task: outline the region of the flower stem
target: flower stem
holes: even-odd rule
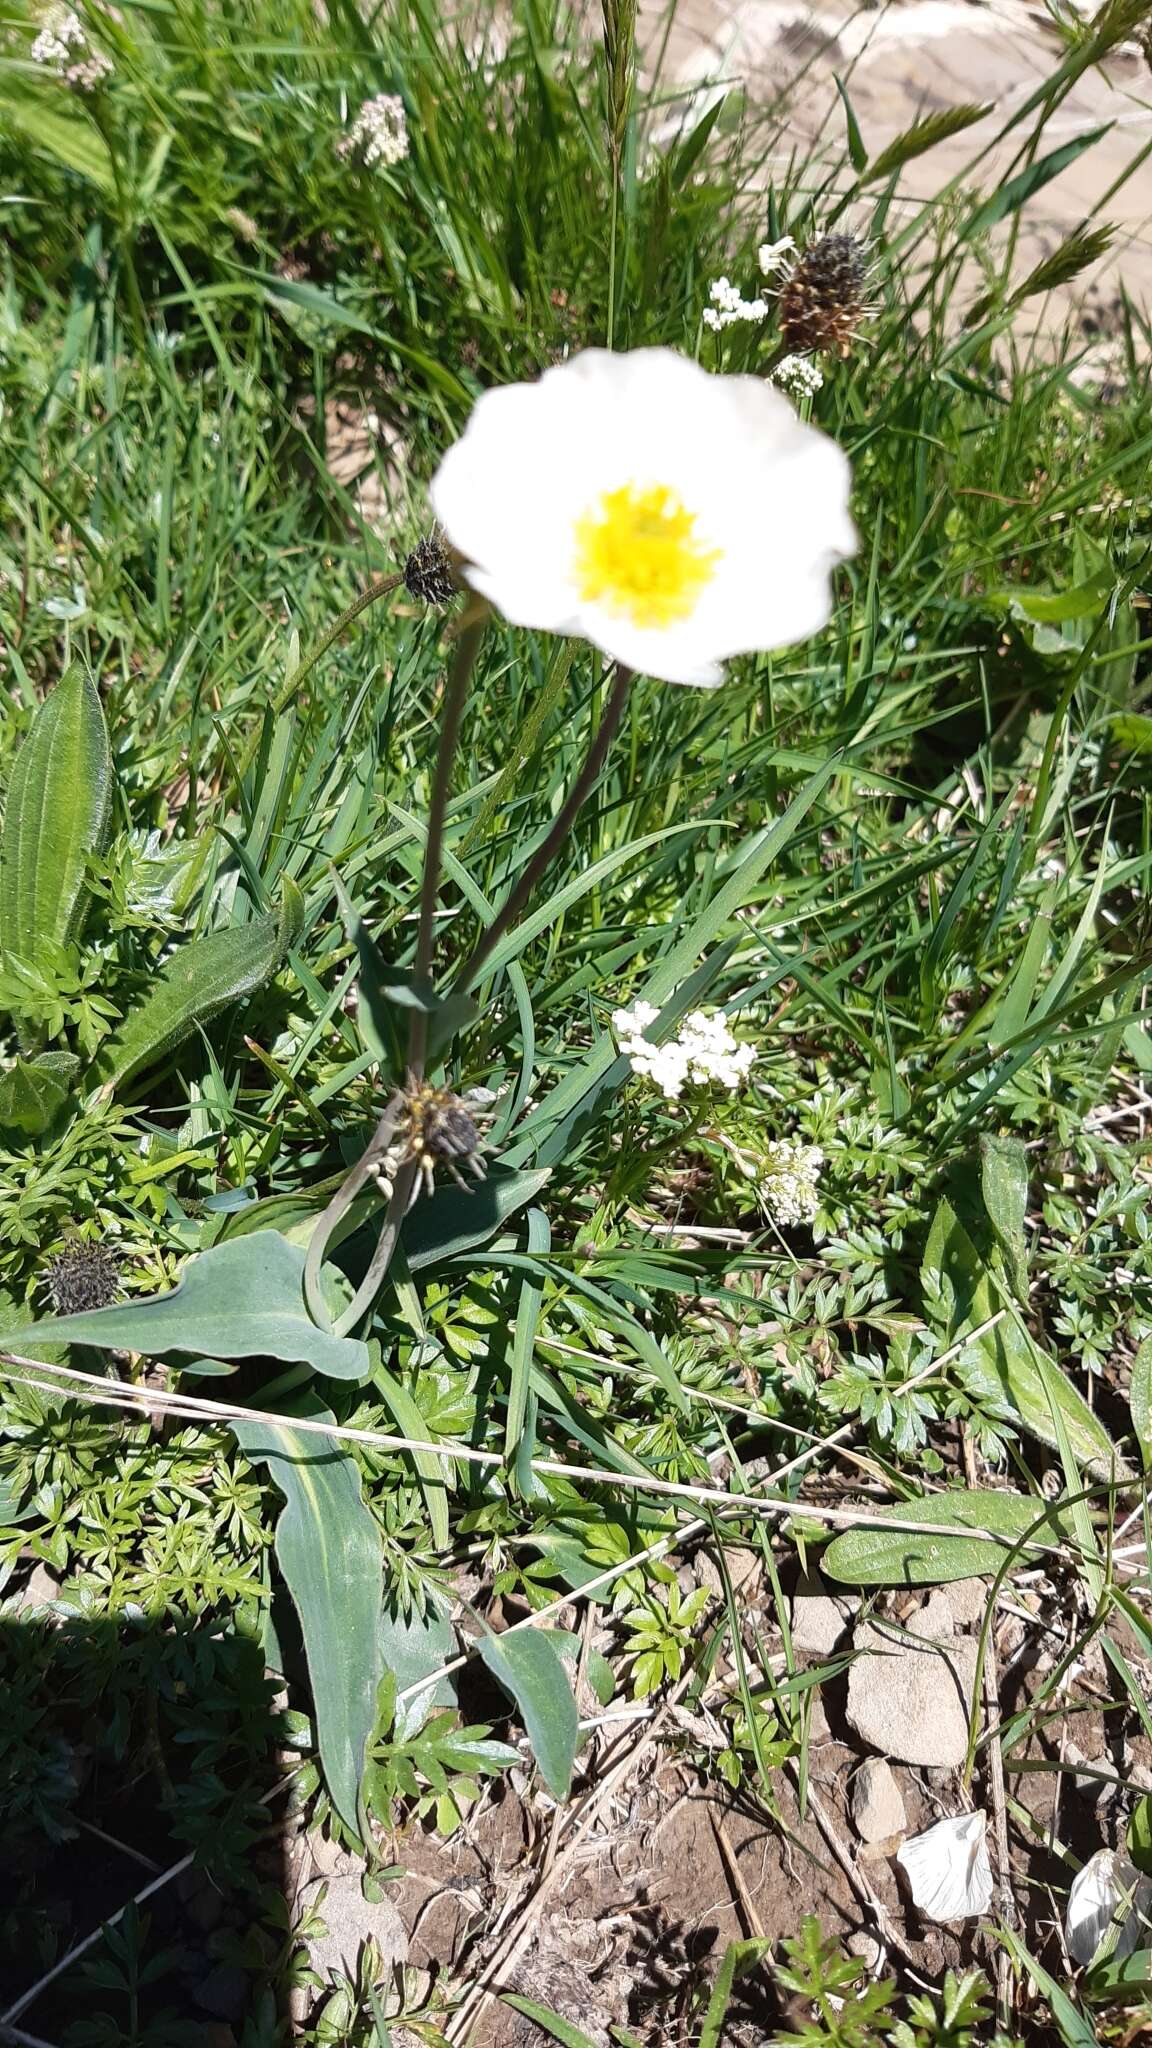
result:
[[[431,786],[413,977],[420,993],[430,987],[437,901],[446,817],[450,794],[452,771],[471,674],[487,620],[487,606],[482,607],[466,620],[461,632],[445,692],[436,762]],[[417,1081],[422,1079],[427,1052],[429,1017],[426,1011],[415,1010],[410,1018],[408,1060],[410,1072]]]
[[[413,980],[419,993],[429,992],[436,908],[445,826],[453,766],[469,681],[488,616],[485,606],[468,618],[460,635],[445,692],[438,749],[430,797]],[[370,1141],[319,1219],[309,1242],[304,1281],[305,1295],[310,1314],[323,1329],[329,1325],[319,1281],[324,1254],[334,1230],[378,1162],[385,1157],[396,1134],[405,1102],[399,1091],[391,1098]],[[335,1335],[345,1335],[372,1306],[384,1282],[410,1202],[417,1171],[415,1162],[406,1162],[398,1169],[377,1246],[368,1270],[353,1299],[331,1326]],[[409,1083],[422,1080],[427,1055],[429,1012],[416,1009],[410,1018],[408,1052]]]
[[[280,693],[273,701],[271,709],[273,718],[281,716],[295,698],[302,683],[345,630],[357,617],[379,599],[393,593],[404,581],[403,572],[398,572],[374,582],[340,614],[328,632],[287,679]],[[251,767],[260,743],[260,726],[249,738],[236,772],[236,783],[241,783]]]
[[[605,711],[582,767],[562,807],[541,845],[528,863],[509,897],[456,978],[454,990],[465,995],[480,977],[485,964],[507,931],[514,925],[551,862],[596,783],[612,741],[623,717],[634,672],[618,663]]]

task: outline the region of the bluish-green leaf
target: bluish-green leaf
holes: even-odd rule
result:
[[[425,1610],[420,1614],[414,1605],[406,1611],[397,1603],[394,1612],[387,1605],[381,1617],[381,1640],[384,1669],[395,1677],[397,1696],[441,1671],[441,1667],[452,1660],[456,1647],[456,1639],[448,1613],[434,1590],[427,1592]],[[397,1698],[393,1735],[397,1741],[404,1741],[417,1734],[434,1708],[453,1706],[456,1696],[451,1676],[438,1677],[409,1699]]]
[[[175,1353],[229,1359],[259,1356],[309,1364],[331,1377],[361,1381],[369,1375],[369,1354],[364,1343],[321,1331],[308,1316],[303,1297],[304,1253],[275,1232],[265,1231],[214,1247],[192,1258],[175,1290],[80,1314],[54,1317],[0,1333],[0,1344],[18,1349],[29,1342],[78,1343],[157,1356]]]
[[[109,1090],[120,1087],[167,1056],[191,1034],[231,1004],[253,994],[275,975],[302,927],[303,904],[296,885],[284,877],[280,911],[183,944],[159,970],[148,993],[104,1047],[97,1067],[97,1079]]]
[[[960,232],[967,239],[984,232],[1020,209],[1034,193],[1065,170],[1107,133],[1113,124],[1109,122],[1093,130],[1076,135],[1068,142],[1029,164],[1017,175],[1004,181],[984,203],[974,211]]]
[[[475,1646],[487,1669],[517,1705],[534,1755],[548,1790],[560,1801],[568,1797],[578,1735],[578,1715],[574,1696],[559,1653],[543,1630],[527,1628],[498,1635],[485,1632]]]
[[[1130,1409],[1133,1428],[1145,1472],[1152,1470],[1152,1335],[1148,1335],[1139,1345],[1133,1363],[1130,1387]]]
[[[316,1737],[328,1793],[344,1824],[361,1837],[359,1797],[367,1744],[373,1732],[383,1660],[380,1626],[383,1589],[383,1549],[377,1522],[363,1497],[359,1471],[344,1446],[314,1434],[293,1430],[290,1416],[280,1425],[235,1421],[231,1426],[247,1458],[264,1463],[286,1500],[276,1526],[275,1553],[300,1620],[314,1704]],[[306,1398],[298,1405],[312,1419],[334,1420],[320,1402]]]
[[[550,2009],[521,1994],[505,1992],[500,1994],[503,2003],[532,2021],[536,2027],[566,2048],[597,2048],[590,2037],[571,2022]]]
[[[104,716],[95,684],[79,665],[73,665],[41,705],[15,761],[8,790],[0,852],[0,951],[33,960],[46,948],[67,945],[80,931],[88,896],[88,861],[106,839],[112,795],[112,762]]]

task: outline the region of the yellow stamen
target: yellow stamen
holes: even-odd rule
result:
[[[676,491],[662,483],[641,487],[631,483],[606,493],[575,522],[575,578],[580,597],[628,618],[636,627],[663,627],[691,616],[723,553],[703,546],[695,535],[696,515],[687,510]]]

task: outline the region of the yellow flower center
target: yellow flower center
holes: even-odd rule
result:
[[[605,493],[575,523],[575,579],[581,600],[601,604],[640,627],[664,627],[690,616],[721,558],[722,550],[706,548],[695,535],[696,515],[687,510],[675,489],[659,483],[643,487],[630,483]]]

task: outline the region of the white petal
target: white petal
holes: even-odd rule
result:
[[[849,469],[840,448],[799,418],[785,397],[762,378],[717,376],[668,349],[642,349],[624,355],[590,349],[545,372],[537,384],[509,386],[482,395],[460,440],[446,455],[431,485],[432,505],[449,538],[471,565],[468,579],[514,623],[580,635],[638,672],[710,688],[722,680],[721,662],[733,653],[785,646],[823,626],[831,611],[830,570],[856,548],[855,532],[848,511]],[[688,615],[660,626],[638,625],[625,606],[586,600],[578,587],[576,525],[606,493],[628,486],[666,486],[694,516],[696,536],[718,559]]]
[[[1116,1917],[1119,1922],[1111,1953],[1120,1959],[1128,1955],[1146,1939],[1152,1896],[1152,1884],[1126,1857],[1102,1848],[1091,1857],[1074,1879],[1070,1889],[1065,1918],[1065,1940],[1071,1960],[1082,1965],[1090,1965]]]
[[[982,1915],[991,1905],[993,1885],[986,1844],[986,1816],[983,1809],[944,1820],[901,1845],[896,1857],[908,1876],[914,1902],[925,1916],[940,1922]]]

